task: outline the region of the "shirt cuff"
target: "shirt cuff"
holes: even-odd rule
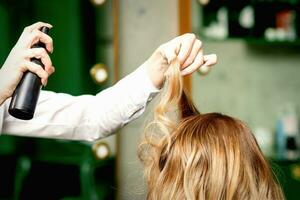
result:
[[[125,124],[134,119],[140,116],[144,111],[148,102],[150,102],[160,91],[160,89],[156,88],[152,82],[147,72],[147,67],[144,63],[132,73],[122,80],[121,81],[122,86],[127,87],[122,89],[127,92],[126,96],[130,98],[131,106],[128,107],[129,109],[127,113],[131,115],[125,117]]]
[[[130,75],[132,78],[131,84],[133,84],[132,87],[134,89],[130,95],[132,96],[132,100],[142,100],[139,102],[137,101],[136,103],[138,104],[142,103],[145,107],[144,102],[150,102],[156,95],[156,94],[160,92],[160,89],[156,88],[152,82],[147,72],[147,67],[145,63],[144,63]]]
[[[147,66],[144,64],[143,64],[136,70],[138,74],[136,77],[140,79],[140,80],[137,81],[141,84],[142,84],[140,88],[142,89],[143,88],[146,93],[149,93],[149,96],[148,101],[151,101],[155,95],[161,91],[161,90],[156,87],[151,80],[147,71]]]

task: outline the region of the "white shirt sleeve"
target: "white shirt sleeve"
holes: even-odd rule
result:
[[[141,115],[144,111],[147,104],[159,91],[151,81],[143,65],[113,86],[107,89],[102,91],[95,96],[89,95],[82,95],[76,97],[66,94],[43,91],[41,92],[35,114],[33,119],[27,121],[23,120],[19,120],[9,115],[7,111],[10,100],[6,101],[0,110],[0,119],[2,108],[3,121],[0,125],[0,133],[2,128],[2,133],[7,134],[25,136],[55,138],[91,141],[108,136],[116,130]]]

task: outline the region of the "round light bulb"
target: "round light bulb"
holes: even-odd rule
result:
[[[90,70],[90,74],[92,78],[96,84],[100,85],[105,82],[108,78],[108,73],[107,66],[103,65],[105,64],[98,63],[94,65]]]
[[[108,157],[109,157],[110,152],[109,148],[107,144],[103,142],[96,142],[93,146],[93,150],[96,157],[98,159],[102,160]]]
[[[97,6],[104,4],[106,0],[91,0],[92,3]]]
[[[106,70],[102,68],[100,70],[99,68],[96,72],[95,77],[96,81],[101,83],[102,82],[103,82],[107,79],[108,75]]]
[[[109,152],[106,146],[102,145],[97,148],[96,153],[97,157],[102,159],[108,156]]]

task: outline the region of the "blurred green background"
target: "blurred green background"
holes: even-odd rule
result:
[[[10,50],[14,45],[25,27],[39,21],[47,22],[54,25],[49,34],[53,39],[54,45],[54,52],[51,56],[52,62],[56,69],[56,73],[49,79],[49,84],[43,89],[75,95],[86,94],[95,94],[111,85],[113,69],[112,42],[113,38],[112,25],[112,0],[100,5],[94,4],[90,1],[76,0],[53,0],[49,1],[43,0],[0,0],[0,33],[1,37],[0,54],[0,62],[3,63]],[[55,140],[1,136],[0,141],[0,199],[115,199],[115,163],[114,154],[104,159],[97,158],[93,143],[87,143]],[[105,65],[109,74],[108,80],[102,84],[96,84],[91,77],[89,70],[98,62]]]

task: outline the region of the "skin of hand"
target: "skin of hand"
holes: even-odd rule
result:
[[[205,55],[203,53],[203,46],[201,41],[193,34],[189,33],[182,35],[175,38],[166,43],[163,44],[157,48],[151,56],[146,62],[147,67],[147,71],[152,82],[157,88],[161,88],[164,82],[165,77],[165,73],[170,65],[171,61],[177,57],[181,64],[181,72],[183,76],[191,74],[198,69],[203,66],[210,67],[217,63],[217,57],[215,54]]]
[[[53,28],[49,23],[38,22],[34,24],[25,28],[18,41],[9,54],[5,62],[0,70],[0,106],[7,98],[11,97],[14,91],[21,79],[25,71],[30,71],[38,75],[41,79],[42,84],[46,86],[48,78],[55,70],[53,66],[50,58],[48,52],[53,53],[53,45],[52,38],[46,34],[40,31],[41,27],[45,26],[49,28]],[[39,65],[31,62],[31,58],[35,58],[40,59],[44,65],[45,69],[44,69]],[[42,48],[30,48],[35,44],[40,41],[46,45],[46,49]]]

